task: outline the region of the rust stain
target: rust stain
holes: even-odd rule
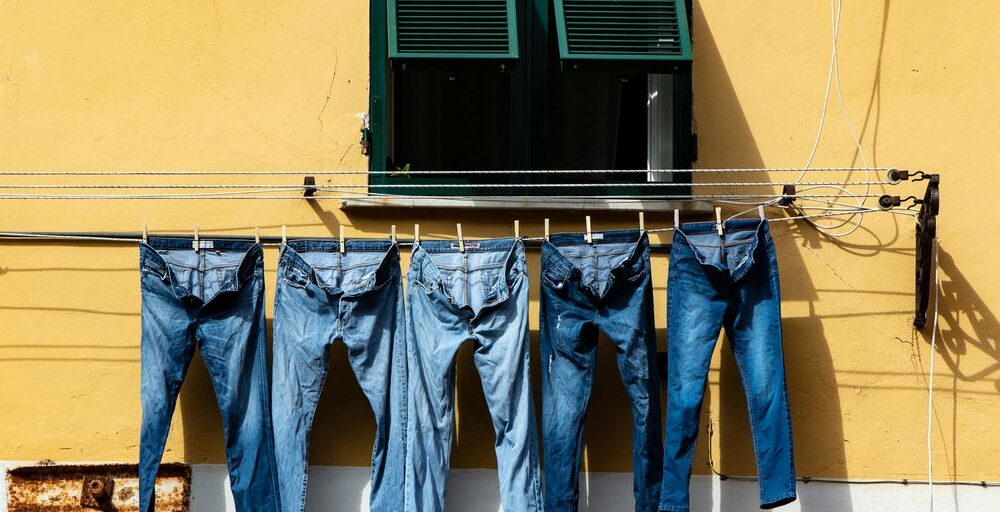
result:
[[[112,464],[108,465],[42,465],[13,468],[8,471],[8,512],[73,512],[91,511],[138,512],[138,474],[136,465]],[[191,481],[191,468],[183,464],[162,464],[156,484],[156,510],[167,512],[188,512],[190,504]]]

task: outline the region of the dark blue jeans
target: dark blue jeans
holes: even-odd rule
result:
[[[274,323],[273,413],[277,461],[281,477],[281,501],[284,512],[301,512],[306,506],[307,471],[309,438],[315,412],[329,369],[329,349],[338,339],[347,346],[350,365],[372,408],[376,426],[370,494],[370,511],[375,512],[395,512],[403,510],[403,484],[405,459],[406,391],[406,358],[403,294],[398,247],[388,240],[348,240],[343,255],[339,250],[339,241],[292,240],[283,248],[278,267]]]
[[[264,309],[263,254],[259,244],[236,241],[202,241],[200,251],[194,251],[190,240],[152,238],[140,246],[140,259],[142,299],[141,382],[140,390],[142,409],[139,475],[140,511],[154,511],[154,487],[178,394],[195,349],[199,347],[213,384],[222,416],[230,481],[236,510],[242,512],[275,512],[279,510],[277,476],[270,419]]]
[[[593,243],[586,243],[583,234],[570,233],[553,235],[542,247],[542,282],[540,296],[540,339],[542,363],[543,429],[545,472],[545,508],[547,512],[577,511],[579,496],[579,476],[584,418],[593,385],[598,333],[603,332],[615,344],[620,374],[632,404],[635,511],[657,511],[662,453],[655,336],[648,236],[637,230],[593,232]]]
[[[685,224],[675,231],[669,264],[668,314],[667,421],[662,489],[660,495],[660,511],[685,512],[689,510],[689,483],[701,410],[710,362],[721,328],[725,330],[734,354],[749,406],[749,416],[757,462],[762,508],[773,508],[795,500],[795,477],[790,416],[783,363],[779,281],[776,254],[765,220],[732,220],[725,223],[724,235],[720,237],[713,222]]]

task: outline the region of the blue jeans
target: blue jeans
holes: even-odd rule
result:
[[[278,482],[275,463],[269,402],[264,309],[263,258],[261,247],[256,243],[232,241],[202,241],[202,248],[195,253],[190,240],[152,238],[140,246],[141,289],[142,293],[141,392],[142,415],[139,464],[140,511],[154,511],[154,487],[178,394],[195,349],[198,345],[213,383],[222,416],[230,481],[236,510],[243,512],[279,511]],[[195,428],[193,418],[186,418],[190,428]]]
[[[772,508],[794,501],[796,495],[790,414],[786,391],[782,349],[779,278],[776,255],[766,222],[761,220],[732,220],[725,223],[724,237],[719,237],[714,223],[685,224],[675,231],[669,264],[668,313],[667,424],[660,511],[685,512],[689,510],[689,483],[701,409],[710,362],[721,328],[725,328],[742,381],[749,407],[749,416],[757,462],[762,508]]]
[[[301,512],[305,507],[309,437],[318,401],[328,372],[329,350],[332,343],[340,339],[347,347],[351,367],[374,412],[376,429],[372,461],[370,508],[373,512],[397,512],[403,509],[403,483],[405,455],[406,374],[403,297],[397,245],[388,241],[368,240],[347,240],[345,253],[340,254],[338,241],[317,241],[301,240],[290,242],[283,248],[279,263],[274,320],[273,417],[283,512]]]
[[[473,360],[481,378],[484,394],[493,420],[501,502],[505,512],[533,512],[542,510],[537,451],[536,427],[529,371],[528,284],[523,244],[518,240],[508,239],[466,241],[464,254],[452,241],[422,241],[414,248],[408,273],[407,301],[409,305],[408,328],[410,384],[406,488],[407,512],[444,511],[446,482],[453,436],[454,390],[456,352],[464,342],[474,342]]]
[[[662,464],[661,425],[654,320],[648,237],[638,230],[593,232],[593,243],[588,245],[582,234],[555,234],[542,246],[542,278],[540,306],[540,337],[542,364],[543,440],[545,467],[546,512],[577,511],[583,423],[593,385],[598,333],[603,332],[614,343],[621,377],[631,401],[633,430],[632,445],[635,511],[656,511]]]

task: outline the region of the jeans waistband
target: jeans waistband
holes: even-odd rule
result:
[[[750,231],[758,229],[762,222],[766,228],[767,222],[761,219],[731,219],[723,222],[724,231]],[[708,233],[717,232],[717,224],[714,222],[697,222],[695,223],[687,223],[683,224],[676,229],[678,231],[688,235],[703,234]]]
[[[633,242],[638,242],[644,233],[644,232],[637,229],[624,229],[622,230],[598,231],[592,231],[592,244]],[[586,233],[580,232],[553,233],[548,239],[549,243],[556,246],[579,245],[587,245]]]
[[[300,253],[307,252],[332,252],[340,250],[340,240],[294,240],[287,242],[287,246]],[[349,239],[345,241],[345,251],[356,251],[385,252],[392,248],[395,244],[390,240],[376,239]]]
[[[156,238],[151,238],[146,242],[140,242],[140,267],[156,272],[164,276],[168,275],[168,265],[160,251],[175,250],[186,250],[193,251],[192,240]],[[241,267],[239,275],[243,276],[250,267],[263,264],[263,249],[258,243],[246,241],[226,240],[215,241],[202,239],[202,250],[211,251],[220,251],[245,253],[239,264],[227,265]],[[205,242],[212,242],[211,247]]]
[[[506,237],[508,238],[464,240],[465,252],[509,252],[517,244],[521,244],[520,240],[512,237]],[[429,253],[457,253],[461,252],[461,247],[458,241],[446,240],[420,240],[417,245],[421,249]],[[413,251],[416,252],[416,246]]]
[[[242,251],[246,252],[255,247],[260,248],[259,244],[253,241],[235,240],[219,240],[208,237],[200,237],[201,245],[203,249],[210,250],[235,251]],[[149,237],[148,241],[141,244],[155,250],[165,250],[182,249],[193,250],[193,240],[182,238],[165,238]]]
[[[549,240],[542,242],[541,254],[542,271],[554,278],[563,279],[568,278],[580,270],[565,256],[559,251],[558,247],[576,246],[585,246],[589,244],[582,237],[583,233],[560,233],[549,236]],[[647,232],[631,229],[624,230],[593,232],[594,237],[593,244],[610,243],[634,243],[635,245],[630,254],[613,271],[618,271],[626,275],[630,275],[640,272],[644,267],[649,250],[649,242]]]

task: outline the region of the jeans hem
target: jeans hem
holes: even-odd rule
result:
[[[796,501],[797,497],[795,491],[791,492],[783,495],[775,499],[767,500],[762,500],[760,508],[763,509],[771,509],[779,507]]]
[[[690,512],[690,506],[666,505],[660,505],[658,512]]]

